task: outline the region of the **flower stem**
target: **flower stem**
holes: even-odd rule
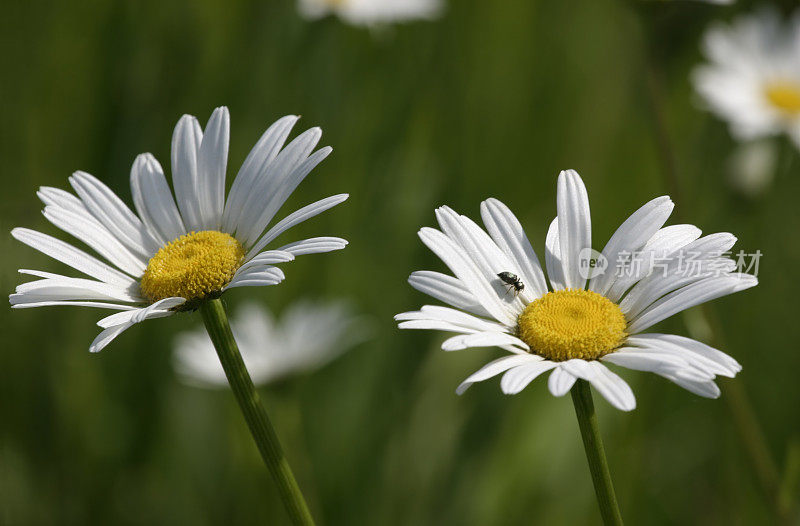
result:
[[[570,391],[572,397],[593,482],[598,503],[603,521],[606,526],[623,524],[602,442],[592,397],[590,384],[584,380],[579,379]]]
[[[216,350],[230,385],[262,457],[279,489],[286,510],[294,525],[313,525],[314,521],[282,449],[274,429],[263,406],[242,358],[232,333],[222,302],[218,298],[202,303],[200,310],[205,326]]]

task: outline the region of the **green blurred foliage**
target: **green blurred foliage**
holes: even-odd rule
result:
[[[297,297],[348,297],[374,318],[376,337],[318,372],[262,389],[265,402],[320,524],[424,525],[600,524],[571,401],[550,396],[542,380],[513,398],[502,395],[496,381],[475,386],[461,398],[453,393],[459,381],[501,351],[487,349],[448,354],[437,349],[445,335],[397,331],[391,316],[429,301],[404,283],[412,269],[444,269],[414,236],[418,227],[434,224],[433,209],[444,203],[477,218],[479,202],[490,195],[502,199],[518,214],[540,254],[548,223],[555,213],[555,177],[560,169],[576,168],[586,181],[592,205],[595,244],[601,245],[629,212],[666,189],[646,89],[648,70],[663,81],[664,112],[683,192],[676,213],[707,231],[733,231],[744,250],[763,250],[760,287],[716,303],[731,353],[745,366],[739,378],[752,398],[773,454],[781,463],[788,440],[799,433],[797,281],[800,178],[798,154],[784,142],[781,167],[771,191],[758,200],[744,200],[725,186],[726,159],[734,147],[724,124],[697,109],[688,79],[702,30],[712,19],[728,19],[749,5],[721,8],[693,2],[656,2],[644,8],[616,0],[479,2],[452,0],[442,20],[370,30],[348,27],[333,17],[310,23],[299,18],[291,0],[72,2],[10,0],[0,21],[3,123],[0,157],[3,163],[0,229],[24,226],[56,233],[41,215],[35,191],[41,184],[65,188],[70,171],[81,169],[100,177],[129,202],[128,174],[135,155],[148,150],[168,166],[171,129],[184,112],[205,120],[216,105],[229,105],[233,121],[228,181],[264,129],[281,114],[302,113],[301,126],[321,125],[334,152],[296,192],[283,212],[334,193],[351,192],[348,203],[293,230],[289,236],[341,235],[352,242],[343,252],[302,258],[286,266],[287,281],[276,288],[236,290],[225,296],[231,306],[254,296],[278,311]],[[182,315],[132,328],[98,356],[86,352],[101,313],[92,309],[47,308],[2,312],[0,520],[5,524],[285,524],[286,517],[230,393],[197,390],[178,383],[171,369],[170,347],[173,334],[200,322],[197,315]],[[624,415],[598,399],[601,423],[623,513],[629,524],[764,524],[770,520],[723,400],[706,401],[654,376],[622,371],[637,392],[638,410]],[[20,267],[63,271],[61,266],[4,235],[2,241],[1,290],[12,293]],[[663,330],[687,333],[680,317],[663,323]]]

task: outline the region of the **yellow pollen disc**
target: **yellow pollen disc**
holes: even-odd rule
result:
[[[241,265],[244,255],[244,249],[240,243],[230,235],[216,231],[200,231],[184,235],[163,246],[150,260],[140,283],[141,292],[151,302],[170,297],[182,297],[188,299],[185,308],[196,308],[198,302],[217,293],[230,282],[236,271]]]
[[[627,325],[623,314],[617,305],[601,295],[591,291],[567,289],[551,292],[530,303],[518,318],[518,336],[530,346],[532,352],[554,361],[563,361],[576,358],[587,360],[597,359],[619,347],[627,335],[625,331]]]
[[[792,82],[776,82],[766,86],[764,92],[769,103],[783,113],[792,116],[797,116],[800,112],[800,83]]]

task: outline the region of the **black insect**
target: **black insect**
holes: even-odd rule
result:
[[[507,286],[509,292],[513,290],[515,296],[524,290],[524,285],[520,279],[516,274],[506,271],[496,274]]]

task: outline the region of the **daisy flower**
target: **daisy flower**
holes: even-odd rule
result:
[[[347,241],[334,237],[311,238],[264,250],[284,231],[346,200],[347,194],[332,196],[303,207],[266,229],[297,185],[331,152],[330,146],[313,151],[321,136],[320,128],[309,129],[283,147],[298,116],[284,116],[266,130],[241,167],[226,197],[225,189],[229,136],[229,112],[225,107],[215,109],[204,131],[194,116],[184,115],[176,125],[172,139],[171,161],[174,196],[159,162],[150,154],[138,155],[131,170],[131,188],[136,214],[102,182],[88,173],[76,172],[68,179],[76,194],[45,186],[36,193],[45,205],[43,214],[52,224],[96,251],[96,256],[49,235],[25,228],[15,228],[11,234],[18,240],[86,275],[79,278],[23,268],[20,272],[40,279],[19,285],[9,299],[13,308],[65,305],[119,310],[97,323],[103,330],[89,346],[93,353],[101,350],[126,329],[144,320],[168,316],[180,310],[191,310],[231,288],[274,285],[284,280],[284,273],[273,265],[290,261],[299,255],[343,249]]]
[[[302,300],[292,304],[279,320],[259,304],[253,302],[242,305],[231,319],[231,326],[240,352],[255,385],[263,385],[293,374],[318,368],[364,340],[366,329],[364,321],[353,313],[349,305],[343,301],[315,302]],[[173,362],[178,375],[187,383],[201,387],[222,388],[229,385],[210,338],[203,328],[180,334],[175,339]]]
[[[298,9],[301,15],[308,19],[316,19],[332,14],[336,15],[345,22],[352,25],[370,25],[409,21],[417,19],[433,19],[439,16],[443,9],[443,0],[298,0]]]
[[[586,380],[616,408],[627,411],[635,408],[635,398],[628,384],[606,366],[611,364],[636,370],[653,372],[700,396],[715,398],[721,393],[714,382],[715,375],[732,377],[742,368],[733,358],[698,341],[675,335],[644,332],[655,324],[689,307],[757,285],[756,277],[734,273],[737,264],[723,256],[737,240],[731,233],[704,235],[693,225],[664,226],[674,206],[669,197],[657,197],[632,214],[615,232],[600,254],[591,251],[591,224],[588,197],[583,181],[574,170],[560,173],[557,188],[557,216],[550,225],[545,244],[545,264],[548,280],[533,248],[516,217],[502,202],[491,198],[481,203],[481,214],[486,230],[445,206],[435,212],[441,230],[425,227],[418,232],[421,239],[452,271],[454,276],[432,271],[413,272],[408,281],[415,288],[451,306],[427,306],[395,316],[400,328],[442,330],[458,333],[441,344],[448,351],[477,347],[500,347],[510,354],[491,362],[467,378],[456,390],[460,395],[471,385],[503,373],[500,385],[505,394],[517,394],[538,376],[549,371],[548,387],[554,396],[564,396],[578,379]]]
[[[731,132],[737,140],[750,140],[786,132],[800,148],[800,12],[796,13],[788,24],[784,24],[775,9],[764,9],[754,14],[740,17],[730,25],[716,24],[706,32],[703,43],[703,51],[709,63],[696,68],[692,77],[695,89],[709,109],[722,119],[728,121]]]

